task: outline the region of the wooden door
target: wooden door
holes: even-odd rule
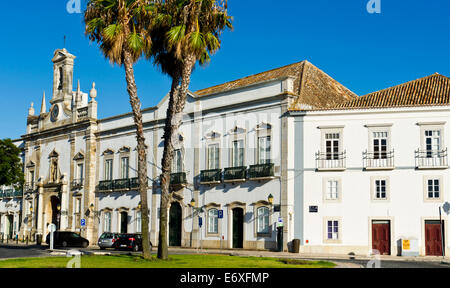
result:
[[[122,212],[121,214],[120,212],[121,222],[121,230],[120,228],[121,233],[128,233],[128,213],[126,212]]]
[[[380,255],[390,255],[391,251],[390,246],[391,246],[390,239],[391,238],[390,231],[390,221],[373,221],[372,226],[372,249],[378,250],[380,253]]]
[[[442,228],[439,220],[434,220],[430,221],[425,221],[425,237],[426,255],[429,256],[442,256],[442,241],[441,234],[442,236],[441,230]]]
[[[244,220],[243,209],[241,208],[236,208],[232,210],[233,214],[233,248],[237,249],[242,248],[243,248],[243,224]]]
[[[180,204],[176,202],[173,202],[170,208],[169,219],[169,246],[177,247],[181,247],[182,219],[182,213]]]

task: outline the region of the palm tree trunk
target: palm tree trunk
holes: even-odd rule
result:
[[[172,77],[172,85],[170,93],[169,102],[165,124],[164,133],[164,150],[162,162],[161,187],[160,216],[159,231],[158,258],[164,260],[168,260],[168,211],[170,199],[169,191],[170,187],[170,177],[172,168],[171,166],[174,152],[173,139],[176,129],[176,122],[174,122],[174,117],[176,110],[176,104],[178,103],[179,89],[179,77]]]
[[[178,131],[182,121],[183,112],[187,98],[187,94],[190,83],[190,78],[194,66],[196,62],[196,58],[193,56],[188,56],[185,60],[181,73],[181,87],[178,87],[179,83],[179,77],[174,77],[173,79],[165,126],[164,143],[164,152],[162,162],[161,189],[160,220],[160,229],[158,249],[158,259],[168,260],[168,245],[167,240],[168,226],[168,212],[170,196],[169,196],[171,168],[174,152],[174,141],[178,135]]]
[[[151,259],[149,232],[149,214],[147,190],[148,190],[147,169],[147,160],[145,139],[144,135],[141,105],[140,101],[137,95],[137,89],[135,81],[132,58],[131,53],[125,50],[124,53],[124,59],[123,63],[125,68],[127,87],[136,127],[137,141],[138,163],[138,171],[139,189],[141,201],[141,211],[143,256],[145,260]]]

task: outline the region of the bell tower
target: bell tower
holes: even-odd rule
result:
[[[50,102],[53,105],[63,102],[64,106],[59,108],[70,108],[71,103],[72,99],[73,79],[73,74],[74,62],[75,56],[71,54],[65,49],[59,49],[55,51],[52,61],[54,63],[53,68],[53,94],[52,98]]]

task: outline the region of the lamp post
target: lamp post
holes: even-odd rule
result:
[[[31,220],[31,227],[28,228],[29,232],[29,234],[27,238],[27,246],[28,244],[29,239],[31,239],[31,232],[33,224],[33,208],[31,205],[29,209],[30,210]]]
[[[196,206],[196,202],[194,198],[193,198],[190,203],[190,205],[192,209],[192,233],[193,235],[194,225],[194,217],[196,214],[198,218],[199,214],[203,212],[203,210],[204,209],[195,207]],[[191,235],[191,248],[193,243],[192,238],[193,238]],[[198,233],[200,233],[200,231],[201,227],[199,227]],[[198,246],[197,247],[198,249]]]
[[[57,206],[57,212],[58,210],[57,215],[57,229],[60,230],[60,219],[61,215],[60,213],[61,209],[61,205],[59,203]]]
[[[269,205],[273,205],[274,197],[271,193],[268,197],[268,202],[271,204]]]

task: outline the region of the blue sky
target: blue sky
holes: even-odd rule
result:
[[[229,0],[230,14],[234,16],[234,31],[225,33],[222,38],[222,49],[214,55],[210,64],[196,69],[192,78],[191,90],[195,91],[204,88],[306,59],[359,95],[385,88],[437,72],[450,77],[450,0],[381,0],[381,14],[369,14],[366,9],[367,0],[288,0],[280,1],[258,0]],[[2,32],[0,50],[0,138],[17,138],[25,133],[27,112],[30,102],[34,102],[37,114],[40,109],[42,93],[46,92],[48,102],[52,92],[52,66],[51,59],[55,50],[63,47],[63,37],[67,35],[66,49],[78,57],[75,61],[74,84],[79,78],[83,92],[89,92],[92,81],[97,83],[99,110],[99,118],[130,112],[123,69],[111,66],[100,53],[96,44],[90,42],[84,35],[82,14],[69,14],[66,9],[67,0],[47,0],[43,1],[27,1],[25,6],[19,6],[13,1],[3,1],[0,13]],[[148,62],[140,60],[135,69],[138,92],[144,107],[155,106],[170,88],[170,81]],[[81,0],[84,9],[86,0]]]

